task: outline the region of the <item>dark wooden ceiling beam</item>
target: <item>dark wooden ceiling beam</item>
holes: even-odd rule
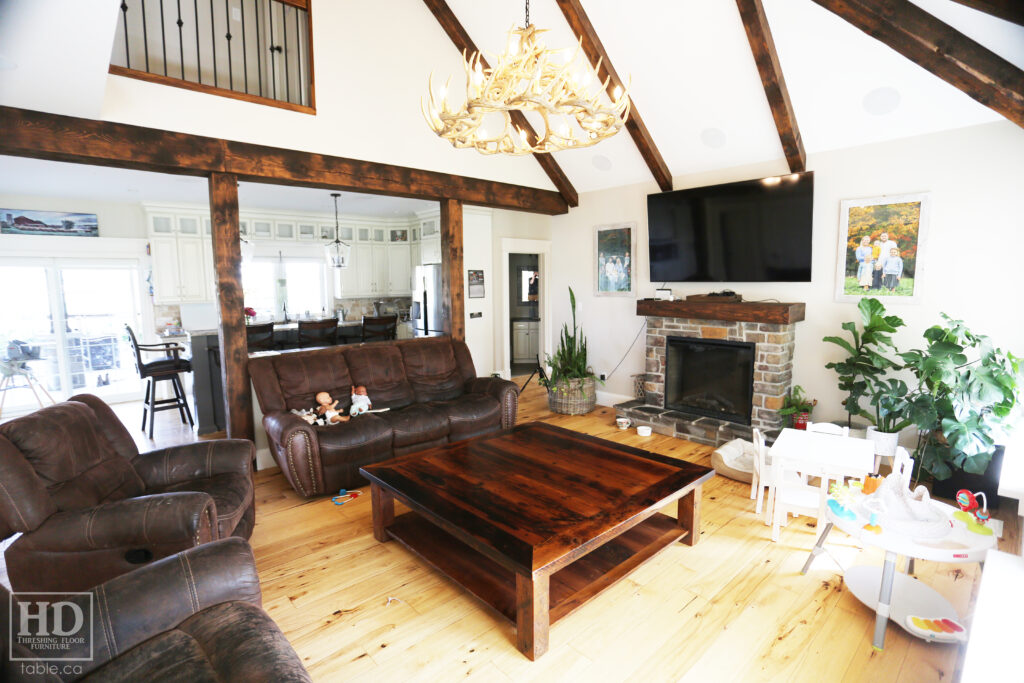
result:
[[[458,50],[468,55],[479,51],[445,0],[423,0]],[[540,153],[533,156],[570,207],[578,206],[578,193],[560,166],[551,154]],[[527,133],[528,141],[533,142],[539,137],[523,113],[519,111],[510,112],[513,125]],[[487,61],[481,53],[481,61],[485,69],[490,67]]]
[[[1024,127],[1024,71],[907,0],[813,0],[818,4],[834,13],[917,64],[1018,125]]]
[[[599,74],[601,80],[609,79],[608,92],[610,97],[617,86],[625,90],[627,86],[615,71],[610,59],[593,26],[578,0],[556,0],[570,27],[578,39],[582,39],[582,47],[592,66],[601,59]],[[660,188],[664,191],[672,191],[672,177],[667,165],[644,122],[634,100],[631,104],[631,110],[625,124],[638,149],[651,171]]]
[[[456,199],[468,204],[554,215],[568,212],[568,203],[558,192],[431,171],[320,154],[166,131],[125,124],[79,118],[0,106],[0,154],[140,170],[207,177],[214,173],[227,173],[245,181],[340,190],[435,200]]]
[[[753,55],[776,126],[785,156],[792,173],[800,173],[806,170],[806,155],[797,123],[796,115],[791,102],[771,32],[761,0],[736,0]]]
[[[955,2],[1013,23],[1024,26],[1024,1],[1020,0],[953,0]]]

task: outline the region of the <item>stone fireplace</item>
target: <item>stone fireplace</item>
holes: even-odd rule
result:
[[[778,412],[791,385],[796,323],[804,319],[804,305],[736,302],[672,301],[640,300],[637,306],[638,314],[647,318],[645,398],[616,405],[617,415],[631,418],[635,424],[649,424],[655,432],[716,446],[735,438],[749,439],[753,428],[759,428],[769,439],[782,427],[783,419]],[[749,390],[744,392],[744,382],[749,382]]]

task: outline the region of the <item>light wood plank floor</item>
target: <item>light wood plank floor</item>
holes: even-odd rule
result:
[[[503,680],[626,681],[954,681],[963,654],[954,646],[927,644],[890,624],[884,653],[875,653],[870,646],[874,616],[843,587],[840,568],[827,556],[820,556],[806,577],[798,573],[817,535],[811,519],[792,519],[777,544],[769,540],[769,528],[754,516],[748,486],[718,476],[703,487],[701,540],[694,548],[676,544],[551,629],[549,653],[532,663],[515,649],[513,627],[395,542],[380,545],[372,538],[369,494],[338,508],[327,498],[307,502],[297,497],[277,470],[257,474],[257,523],[252,542],[263,587],[264,603],[317,680],[376,681]],[[520,421],[538,420],[707,465],[711,448],[659,435],[645,438],[615,429],[613,409],[602,407],[583,417],[556,416],[547,410],[544,392],[532,383],[521,399]],[[970,613],[980,572],[978,566],[918,562],[917,575],[948,597],[962,615]],[[843,565],[881,563],[880,553],[859,550],[837,529],[827,547]],[[1000,547],[1014,551],[1018,546],[1019,518],[1003,511],[1006,528]]]

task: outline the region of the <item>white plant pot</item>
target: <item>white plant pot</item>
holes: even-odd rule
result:
[[[894,457],[898,443],[899,433],[890,433],[878,431],[875,426],[868,426],[866,433],[865,438],[874,442],[875,454],[884,457]]]

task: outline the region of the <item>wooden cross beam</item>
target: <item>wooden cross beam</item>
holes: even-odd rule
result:
[[[806,156],[793,107],[788,92],[766,15],[761,0],[736,0],[737,4],[779,135],[783,150],[792,173],[799,173],[806,170]]]
[[[423,0],[456,47],[467,56],[479,51],[445,0]],[[552,155],[547,153],[541,153],[532,155],[545,172],[570,207],[578,206],[578,194],[566,175]],[[527,133],[528,141],[533,142],[539,137],[523,113],[519,111],[510,112],[513,124]],[[489,68],[487,61],[481,53],[481,62],[484,68]]]
[[[1018,125],[1024,127],[1024,71],[907,0],[813,0],[922,67]]]
[[[958,3],[1007,21],[1024,26],[1024,1],[1020,0],[953,0]]]
[[[600,58],[601,64],[599,75],[601,80],[609,79],[608,90],[609,96],[614,99],[613,91],[619,86],[624,92],[627,86],[621,79],[615,70],[606,51],[589,19],[578,0],[556,0],[566,20],[578,39],[582,39],[582,47],[591,64],[595,66]],[[631,109],[625,125],[662,191],[672,191],[672,178],[666,163],[641,117],[635,101],[631,101]]]

